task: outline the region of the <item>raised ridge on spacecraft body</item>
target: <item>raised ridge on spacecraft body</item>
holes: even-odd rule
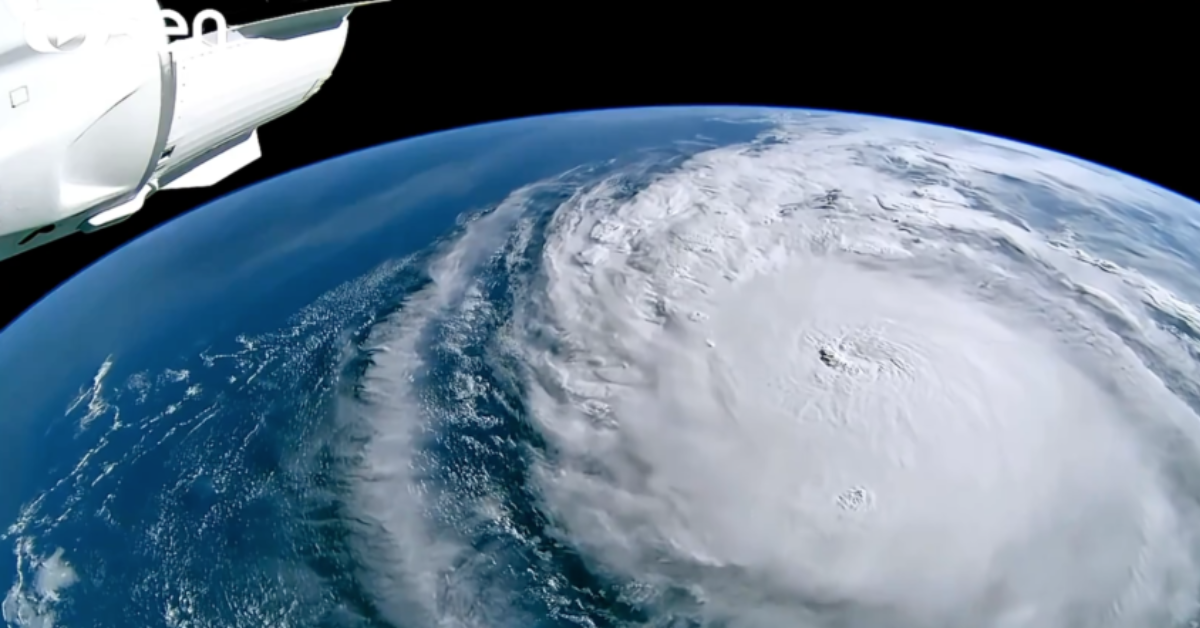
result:
[[[210,32],[170,42],[158,0],[0,0],[0,261],[78,231],[89,232],[115,225],[140,210],[147,198],[158,191],[212,186],[261,157],[257,128],[292,111],[313,96],[332,74],[341,56],[348,31],[348,16],[355,7],[389,0],[340,3],[313,8],[303,2],[273,3],[261,19],[228,25],[224,38]],[[31,11],[49,8],[59,12],[97,12],[135,26],[109,38],[104,45],[54,54],[34,50],[27,29]]]

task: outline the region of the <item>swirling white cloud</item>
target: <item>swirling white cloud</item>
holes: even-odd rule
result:
[[[1171,251],[1143,272],[1108,258],[1040,202],[1059,197],[1117,223],[1112,207],[1147,207],[1175,221],[1188,202],[1139,181],[1050,153],[944,129],[853,116],[779,116],[777,132],[758,143],[703,152],[630,195],[618,176],[580,190],[554,211],[536,267],[504,328],[504,351],[518,359],[532,423],[552,446],[536,468],[536,489],[559,528],[550,533],[578,548],[597,569],[642,583],[650,605],[722,626],[832,625],[1119,626],[1171,625],[1193,616],[1200,579],[1197,496],[1185,482],[1197,469],[1197,418],[1186,402],[1195,368],[1188,336],[1163,327],[1163,316],[1186,326],[1193,317],[1186,278],[1172,284],[1165,272],[1191,263]],[[486,318],[491,306],[475,271],[508,243],[526,244],[534,227],[525,190],[476,223],[434,266],[433,282],[373,337],[381,348],[367,384],[377,397],[367,413],[377,432],[363,463],[378,474],[360,485],[358,507],[393,533],[403,553],[379,561],[407,574],[438,573],[470,551],[419,522],[423,500],[417,471],[406,464],[429,408],[415,384],[428,359],[421,354],[423,326],[439,311]],[[405,613],[437,595],[437,583],[426,580],[424,592],[406,596]],[[501,517],[502,506],[479,500],[479,517]],[[1156,246],[1131,225],[1129,239],[1144,248]],[[664,597],[673,587],[691,591],[684,601]]]

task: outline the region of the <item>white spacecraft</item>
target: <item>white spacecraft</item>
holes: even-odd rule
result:
[[[332,73],[341,56],[348,29],[347,17],[356,6],[388,0],[371,0],[291,13],[245,24],[226,24],[221,14],[213,9],[196,14],[196,24],[172,24],[171,11],[164,11],[156,0],[0,0],[0,261],[78,231],[89,232],[115,225],[140,210],[148,197],[158,191],[211,186],[261,157],[257,128],[293,110],[315,94]],[[216,23],[212,33],[196,28],[207,19]],[[170,41],[190,29],[189,37]]]

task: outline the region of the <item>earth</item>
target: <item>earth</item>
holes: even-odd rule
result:
[[[693,627],[1092,628],[1197,626],[1200,575],[1200,206],[1181,196],[1095,164],[1011,141],[912,122],[818,111],[736,108],[670,108],[594,112],[517,120],[421,137],[344,156],[253,186],[174,220],[108,256],[52,293],[0,334],[0,541],[13,552],[0,568],[8,626],[232,627]]]

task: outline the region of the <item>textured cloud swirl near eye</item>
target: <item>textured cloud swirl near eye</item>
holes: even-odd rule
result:
[[[469,216],[434,245],[347,283],[297,314],[292,327],[216,347],[157,376],[127,366],[107,360],[67,412],[79,453],[0,538],[14,541],[17,577],[0,610],[12,625],[65,625],[102,607],[88,625],[242,626],[779,628],[1103,628],[1194,627],[1200,615],[1200,365],[1200,259],[1180,241],[1200,241],[1197,204],[1122,174],[1014,143],[904,122],[803,112],[768,114],[771,130],[748,144],[687,143],[584,166],[514,192],[505,201]],[[73,539],[98,533],[117,559]]]
[[[1167,626],[1194,616],[1200,573],[1195,485],[1195,415],[1181,399],[1193,389],[1187,338],[1160,331],[1149,314],[1186,319],[1185,305],[1148,277],[1090,256],[1058,234],[1033,231],[1038,208],[989,191],[1005,175],[1087,202],[1139,202],[1161,191],[1066,158],[952,131],[921,129],[903,123],[840,120],[836,131],[791,123],[765,142],[702,153],[632,194],[621,174],[580,190],[548,219],[523,212],[530,199],[521,194],[474,224],[434,267],[433,282],[372,339],[383,347],[368,378],[378,421],[392,417],[365,460],[396,473],[398,455],[415,449],[414,412],[446,431],[456,421],[489,421],[477,401],[487,378],[461,376],[456,397],[436,401],[421,392],[432,376],[421,348],[434,319],[441,321],[440,351],[460,351],[491,325],[493,353],[458,358],[506,375],[523,393],[527,419],[546,442],[543,452],[531,457],[530,480],[556,536],[596,569],[626,584],[623,592],[665,615],[720,626]],[[399,530],[393,564],[421,570],[457,563],[460,589],[496,587],[487,567],[451,541],[416,543],[408,504],[389,501],[396,487],[368,482],[359,490],[363,509]],[[503,525],[509,504],[481,489],[469,525]],[[498,314],[488,267],[510,270],[509,315]]]

